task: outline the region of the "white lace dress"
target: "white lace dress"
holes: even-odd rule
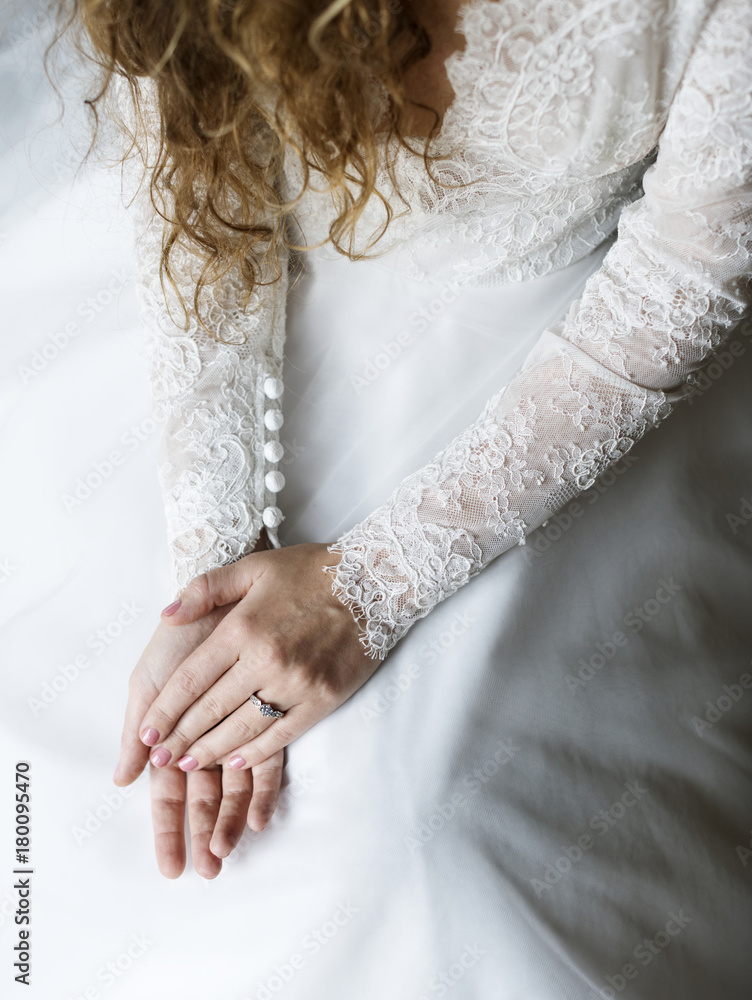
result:
[[[743,941],[748,889],[750,743],[742,727],[750,712],[751,504],[748,309],[752,252],[752,5],[746,0],[469,0],[458,23],[467,45],[446,62],[455,95],[437,140],[439,178],[460,188],[432,184],[419,157],[391,148],[409,208],[391,224],[374,260],[349,261],[325,243],[333,211],[328,194],[311,189],[293,220],[311,246],[299,274],[262,289],[244,314],[232,274],[212,294],[213,341],[191,318],[187,332],[170,321],[157,278],[162,231],[141,203],[139,266],[150,375],[164,431],[161,467],[176,592],[198,573],[250,553],[264,523],[274,545],[326,540],[343,553],[331,585],[363,619],[362,643],[383,664],[365,688],[286,751],[294,794],[232,872],[239,882],[235,919],[245,931],[249,997],[324,997],[528,1000],[595,997],[741,998],[751,970]],[[358,231],[364,244],[383,219],[375,198]],[[305,940],[317,920],[335,929],[317,946]],[[189,302],[196,263],[184,256],[180,266]],[[287,195],[301,182],[292,157],[284,169]]]

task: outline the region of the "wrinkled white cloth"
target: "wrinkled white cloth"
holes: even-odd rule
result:
[[[91,184],[86,175],[58,200],[29,183],[2,210],[1,274],[21,274],[6,290],[3,467],[16,469],[4,496],[2,607],[5,678],[1,760],[30,759],[35,777],[35,974],[31,998],[288,1000],[456,998],[460,1000],[746,999],[752,971],[748,947],[752,682],[749,599],[752,589],[752,324],[738,325],[677,411],[554,515],[412,626],[357,695],[288,748],[283,803],[265,832],[246,836],[217,881],[206,884],[191,872],[175,884],[159,879],[153,863],[145,779],[127,796],[110,785],[129,674],[170,595],[163,516],[154,474],[158,432],[150,417],[124,232],[109,218],[92,221],[93,206],[117,202],[116,189]],[[171,563],[194,569],[243,554],[267,506],[285,510],[278,542],[334,541],[388,501],[393,490],[467,429],[501,386],[511,383],[545,331],[557,328],[609,258],[611,222],[601,215],[603,231],[548,271],[501,282],[456,283],[454,243],[432,247],[435,282],[410,266],[408,249],[357,265],[316,251],[286,304],[283,355],[265,354],[258,369],[219,354],[241,380],[254,448],[207,449],[206,484],[223,486],[225,462],[235,461],[239,493],[215,506]],[[8,959],[16,930],[9,916],[13,881],[7,867],[0,890],[0,939]],[[680,5],[688,30],[671,37],[693,50],[709,5]],[[287,482],[280,494],[253,492],[258,472],[281,471]],[[57,354],[45,345],[75,319],[80,329]],[[251,417],[278,408],[285,422],[276,432]],[[626,21],[647,4],[600,4]],[[265,393],[267,376],[282,380],[282,397]],[[229,531],[228,549],[214,548],[214,529]],[[22,169],[9,152],[3,167],[13,179]],[[285,449],[274,462],[263,454],[273,440]],[[5,824],[0,854],[13,858]],[[237,442],[233,416],[223,440]],[[173,543],[183,522],[170,521]]]

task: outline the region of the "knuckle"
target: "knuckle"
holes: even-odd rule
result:
[[[329,664],[321,665],[309,662],[295,667],[291,670],[290,681],[294,690],[301,693],[307,703],[327,705],[336,699],[339,688],[338,678],[336,673]]]
[[[190,744],[192,740],[191,736],[178,723],[169,734],[169,737],[163,741],[163,745],[168,743],[174,746],[181,745],[179,746]]]
[[[213,759],[213,755],[210,748],[202,741],[200,740],[185,748],[186,752],[190,750],[190,755],[194,757],[194,759],[198,761],[200,765]]]
[[[171,731],[174,720],[174,716],[169,714],[159,706],[155,706],[149,713],[149,717],[140,728],[154,727],[162,736],[166,736]]]
[[[251,722],[241,717],[232,720],[233,734],[233,739],[237,741],[238,746],[250,741],[256,735],[257,731]]]
[[[264,796],[260,801],[254,803],[253,807],[256,817],[265,824],[269,821],[275,812],[276,802]]]
[[[227,713],[226,707],[218,700],[216,696],[210,693],[205,693],[198,704],[198,707],[203,715],[209,716],[213,720],[219,721],[220,719],[224,718]]]
[[[288,666],[289,658],[284,644],[280,638],[271,638],[266,642],[263,652],[263,659],[265,663],[273,669],[280,670]]]
[[[199,810],[211,811],[215,809],[217,804],[217,796],[201,795],[199,796],[192,796],[189,800],[189,807]]]
[[[222,623],[222,631],[223,637],[232,647],[243,646],[249,637],[249,627],[241,617],[230,614]]]
[[[183,808],[185,802],[183,798],[167,795],[159,794],[155,797],[157,802],[172,809],[178,809]]]
[[[281,774],[283,770],[283,759],[281,755],[284,751],[278,751],[271,757],[266,759],[253,767],[254,778],[277,773]]]
[[[283,719],[276,721],[269,731],[270,735],[269,740],[273,738],[275,742],[282,741],[286,745],[292,742],[295,738],[292,728]]]
[[[299,661],[291,663],[286,672],[286,684],[292,689],[297,691],[307,689],[310,685],[310,670],[307,664]]]
[[[200,685],[197,675],[191,670],[181,670],[175,676],[175,681],[181,694],[194,699],[200,692]]]
[[[203,603],[210,599],[211,590],[209,572],[203,572],[194,578],[188,585],[183,594],[183,598],[195,599]]]

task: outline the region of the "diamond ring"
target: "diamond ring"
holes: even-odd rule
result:
[[[274,710],[271,705],[264,703],[254,694],[252,694],[249,699],[260,711],[263,716],[269,717],[277,719],[283,717],[285,713],[282,711]]]

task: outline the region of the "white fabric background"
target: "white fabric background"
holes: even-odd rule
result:
[[[246,837],[218,879],[207,884],[190,870],[176,883],[160,878],[153,860],[146,778],[127,795],[111,786],[128,677],[168,595],[169,579],[153,429],[131,278],[128,225],[119,206],[117,177],[93,166],[71,178],[70,126],[39,129],[53,108],[42,80],[33,18],[26,6],[9,22],[0,63],[3,141],[0,270],[3,293],[0,464],[3,473],[0,604],[4,677],[1,714],[0,967],[3,994],[55,1000],[303,998],[554,1000],[608,995],[626,962],[639,970],[616,994],[629,999],[746,997],[751,864],[737,848],[750,845],[750,691],[700,735],[692,723],[751,667],[752,524],[729,524],[745,497],[752,501],[752,327],[734,336],[744,350],[706,393],[633,449],[634,465],[580,505],[585,512],[548,546],[545,527],[418,623],[359,694],[289,749],[284,801],[266,832]],[[359,395],[350,382],[422,305],[435,296],[380,267],[318,261],[291,300],[285,375],[284,543],[335,539],[473,418],[543,327],[574,298],[598,256],[535,285],[463,294]],[[33,987],[12,983],[12,764],[31,761],[33,794]],[[123,460],[82,505],[68,511],[62,497],[116,449]],[[594,843],[539,899],[532,884],[588,831]],[[629,638],[576,693],[565,682],[619,629]],[[671,578],[682,588],[637,634],[624,620]],[[680,911],[691,920],[644,965],[632,953]],[[590,822],[635,782],[648,791],[602,834]],[[80,332],[31,377],[24,367],[73,321]],[[453,408],[420,387],[428,365],[431,386],[443,377]],[[497,754],[499,765],[476,790],[467,777]],[[136,605],[135,618],[115,636],[123,607]],[[97,652],[96,631],[110,626],[110,642]]]

